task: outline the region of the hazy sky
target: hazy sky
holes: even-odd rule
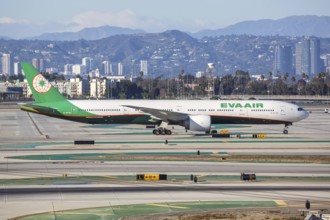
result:
[[[5,0],[1,2],[0,11],[0,35],[7,36],[19,37],[28,35],[33,36],[46,32],[51,32],[76,31],[86,27],[95,27],[104,25],[108,25],[126,27],[137,29],[142,29],[148,32],[158,32],[170,29],[177,29],[194,32],[204,29],[216,29],[225,27],[238,22],[248,20],[271,19],[278,19],[293,15],[309,15],[330,16],[330,0],[162,0],[55,0]]]

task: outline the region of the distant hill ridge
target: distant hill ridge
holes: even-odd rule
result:
[[[143,30],[126,28],[111,26],[101,26],[99,27],[87,28],[80,30],[82,31],[74,32],[49,33],[43,34],[42,35],[30,38],[29,39],[47,40],[62,41],[73,41],[82,39],[89,40],[96,40],[116,35],[128,35],[132,34],[145,33]]]
[[[276,20],[267,19],[261,20],[240,22],[220,29],[210,30],[204,30],[194,33],[189,33],[189,35],[195,38],[201,38],[205,36],[210,36],[233,35],[231,34],[240,35],[244,35],[244,34],[260,36],[272,36],[276,35],[285,36],[307,36],[330,37],[330,16],[325,16],[305,15],[303,16],[291,16]],[[117,35],[125,35],[140,34],[147,33],[143,30],[109,26],[100,26],[102,27],[86,28],[77,32],[47,33],[34,37],[28,39],[63,41],[73,41],[82,39],[87,40],[96,40]]]
[[[288,36],[309,36],[326,37],[330,37],[330,16],[322,16],[307,15],[303,16],[291,16],[276,20],[267,19],[261,20],[240,22],[236,24],[228,26],[224,28],[213,30],[203,30],[193,34],[191,35],[198,38],[205,36],[210,36],[229,35],[233,34],[238,35],[246,34],[260,36],[269,36],[273,35]]]

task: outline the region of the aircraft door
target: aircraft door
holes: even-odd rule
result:
[[[247,116],[247,109],[243,108],[240,108],[239,113],[240,116]]]

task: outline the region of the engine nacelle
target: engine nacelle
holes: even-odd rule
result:
[[[210,131],[211,125],[211,117],[207,115],[191,115],[185,120],[184,125],[184,127],[189,130],[196,131]]]

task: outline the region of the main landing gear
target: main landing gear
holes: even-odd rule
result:
[[[161,127],[154,129],[153,132],[154,135],[161,135],[159,134],[164,135],[171,135],[172,133],[172,131],[168,129]]]
[[[283,134],[288,134],[288,128],[290,127],[287,127],[293,124],[291,123],[286,123],[283,131]]]

